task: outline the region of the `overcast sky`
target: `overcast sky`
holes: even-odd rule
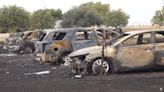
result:
[[[63,12],[65,12],[71,8],[73,6],[77,6],[81,4],[81,3],[85,3],[91,1],[96,2],[101,1],[103,3],[109,3],[111,9],[121,9],[129,15],[130,15],[129,24],[140,24],[138,23],[145,24],[149,24],[151,19],[154,14],[156,10],[160,10],[162,7],[162,1],[164,1],[164,0],[0,0],[0,7],[3,7],[3,5],[16,5],[22,7],[31,12],[36,10],[39,9],[48,8],[52,8],[56,9],[60,8]]]

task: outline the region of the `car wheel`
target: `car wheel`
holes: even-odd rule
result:
[[[24,54],[32,54],[33,52],[32,48],[28,46],[26,46],[23,51]]]
[[[99,59],[94,60],[91,67],[92,71],[93,74],[96,75],[100,73],[101,65],[102,61],[101,58]],[[111,68],[109,62],[105,59],[103,63],[102,73],[105,74],[109,72]]]

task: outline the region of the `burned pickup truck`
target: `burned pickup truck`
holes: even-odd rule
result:
[[[8,46],[9,52],[13,53],[17,53],[17,54],[19,53],[30,54],[34,52],[35,50],[35,42],[38,40],[44,39],[43,38],[45,35],[45,33],[41,31],[25,31],[27,32],[22,32],[22,35],[21,36],[17,36],[14,38],[9,38],[7,39],[12,39],[8,41]],[[10,44],[11,43],[13,44]]]
[[[101,41],[97,41],[100,40],[102,40],[103,37],[102,36],[103,31],[107,31],[109,35],[106,35],[106,38],[109,39],[110,39],[115,36],[119,35],[120,34],[116,32],[106,28],[107,29],[99,28],[67,28],[63,29],[58,29],[53,32],[51,32],[41,41],[37,41],[36,46],[36,50],[35,54],[36,56],[36,61],[39,61],[40,63],[49,62],[64,61],[63,59],[70,53],[73,51],[83,48],[92,46],[97,45],[101,45]]]
[[[113,39],[108,43],[107,44],[104,50],[104,55],[103,68],[102,67],[103,73],[104,73],[124,71],[138,69],[150,69],[150,68],[163,66],[164,68],[164,30],[160,29],[158,30],[143,30],[139,31],[127,32]],[[87,73],[98,74],[100,73],[100,68],[102,61],[102,46],[92,46],[94,47],[90,47],[78,50],[69,54],[67,58],[66,59],[65,66],[68,66],[74,74],[83,74]]]

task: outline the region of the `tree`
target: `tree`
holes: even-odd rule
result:
[[[21,7],[18,7],[15,5],[11,6],[6,7],[8,6],[2,6],[4,7],[0,9],[0,31],[3,32],[15,32],[19,30],[27,30],[29,26],[29,12],[28,12]]]
[[[102,22],[101,18],[94,13],[93,11],[89,10],[86,8],[75,7],[66,12],[63,16],[63,21],[62,26],[65,27],[71,27],[78,26],[85,27],[95,25],[100,25]]]
[[[121,26],[126,26],[128,23],[129,15],[128,15],[125,13],[120,9],[116,10],[110,11],[107,15],[105,19],[106,23],[106,25],[114,27]]]
[[[62,13],[60,9],[56,10],[52,9],[45,9],[43,10],[42,9],[35,11],[31,16],[30,20],[31,28],[32,29],[44,29],[53,28],[55,23],[55,21],[59,20],[60,18],[61,20],[62,14]]]
[[[57,20],[63,19],[62,18],[62,11],[59,9],[56,10],[52,9],[48,9],[48,11],[50,11],[52,16]]]
[[[163,22],[162,24],[163,20],[163,16],[161,11],[159,10],[157,11],[156,11],[154,16],[153,16],[152,20],[151,20],[153,25],[156,25],[154,24],[161,26],[162,26]]]
[[[164,5],[163,8],[161,10],[157,10],[155,13],[155,14],[151,20],[152,24],[155,25],[161,26],[164,25]]]
[[[92,3],[94,2],[86,2],[88,3],[84,3],[79,6],[80,8],[82,8],[80,7],[85,8],[92,11],[93,12],[98,16],[101,18],[103,24],[105,24],[105,16],[107,16],[107,15],[110,11],[110,4],[106,3],[108,4],[103,4],[100,2]]]
[[[97,14],[99,15],[97,16],[102,16],[102,17],[107,15],[107,14],[110,10],[110,5],[108,4],[103,4],[100,2],[92,3],[94,2],[89,2],[87,3],[81,4],[80,7],[88,9],[95,12]]]

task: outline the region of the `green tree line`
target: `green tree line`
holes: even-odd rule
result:
[[[60,20],[62,20],[62,27],[85,27],[97,25],[103,25],[116,27],[117,26],[126,26],[128,23],[129,15],[128,15],[120,9],[116,10],[110,10],[110,5],[108,4],[103,4],[100,2],[92,3],[94,2],[87,2],[75,7],[73,7],[66,12],[62,14],[62,10],[58,9],[57,10],[53,9],[40,9],[35,11],[31,13],[23,8],[15,5],[9,6],[4,6],[1,8],[0,9],[0,32],[13,32],[30,30],[39,29],[43,29],[54,28],[55,22],[55,21]]]

